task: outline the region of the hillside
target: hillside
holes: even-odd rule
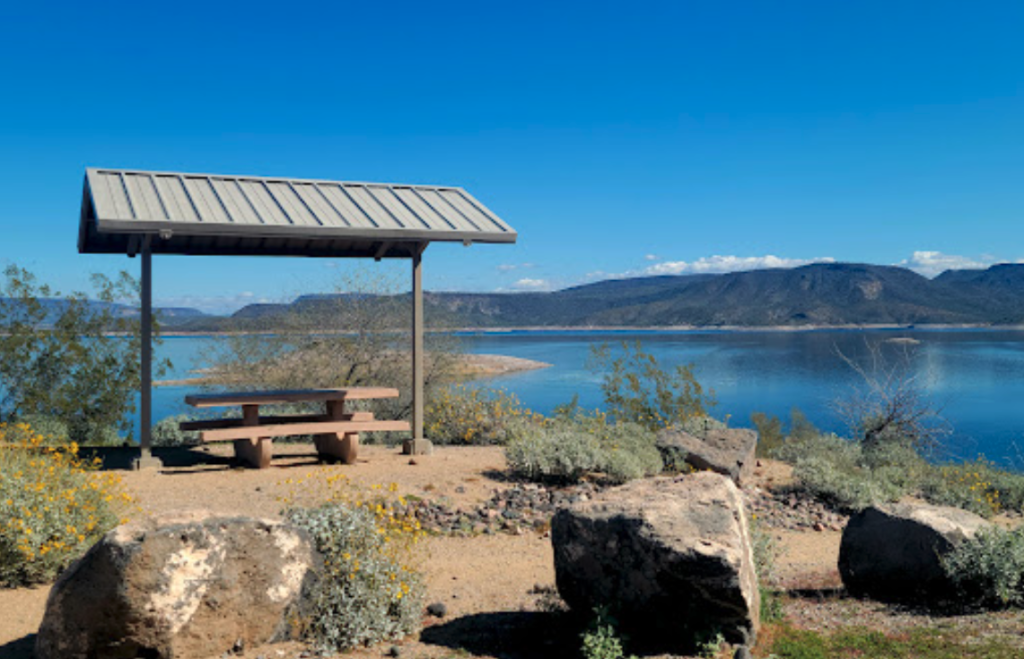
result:
[[[425,293],[428,324],[437,327],[596,327],[737,326],[741,327],[882,324],[1014,324],[1024,322],[1024,264],[1003,264],[984,270],[948,271],[932,280],[901,267],[830,263],[787,269],[775,269],[712,275],[665,276],[604,281],[546,293]],[[291,304],[251,305],[226,318],[203,317],[185,321],[177,329],[203,331],[273,328],[297,311],[335,317],[330,310],[343,308],[344,298],[326,295],[303,296]],[[387,301],[407,304],[408,295]]]
[[[174,329],[190,323],[200,322],[211,317],[201,311],[192,308],[172,307],[154,308],[154,312],[162,326],[166,329]],[[97,313],[108,312],[114,317],[134,317],[139,315],[139,308],[129,305],[96,301],[87,301],[90,309]],[[47,327],[52,326],[60,316],[67,304],[66,300],[59,298],[41,298],[39,302],[45,314],[42,326]],[[18,309],[16,299],[0,297],[0,325],[6,313],[16,314]]]
[[[867,324],[1003,324],[1024,322],[1024,265],[995,266],[986,271],[964,271],[931,280],[909,270],[895,267],[854,264],[815,264],[793,269],[764,270],[716,275],[664,277],[608,281],[551,293],[495,294],[436,294],[430,297],[433,306],[461,316],[466,326],[783,326]]]

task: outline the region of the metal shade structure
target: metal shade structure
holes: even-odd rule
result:
[[[141,464],[151,460],[151,384],[152,254],[212,256],[288,256],[342,258],[409,258],[412,263],[413,446],[423,441],[423,341],[422,254],[430,242],[515,243],[518,233],[471,195],[460,187],[351,182],[321,180],[90,168],[86,171],[77,244],[80,253],[141,255],[142,263],[142,319]]]

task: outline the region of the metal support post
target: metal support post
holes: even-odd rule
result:
[[[141,338],[140,429],[140,456],[134,463],[135,469],[158,468],[162,466],[162,462],[151,454],[152,402],[152,264],[151,243],[152,237],[147,235],[143,241],[141,252]]]
[[[412,252],[412,344],[411,348],[412,366],[412,427],[413,437],[404,443],[403,452],[410,455],[429,454],[432,450],[432,443],[424,437],[424,339],[423,299],[422,280],[422,256],[427,244],[415,246]]]

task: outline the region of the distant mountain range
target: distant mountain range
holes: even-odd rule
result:
[[[985,270],[950,270],[931,280],[905,268],[859,264],[827,263],[800,267],[719,274],[646,277],[603,281],[548,293],[425,293],[427,324],[436,327],[659,327],[682,326],[713,327],[765,327],[769,326],[971,324],[993,325],[1024,324],[1024,264],[995,265]],[[289,304],[252,304],[227,317],[187,316],[195,310],[174,310],[179,315],[164,325],[169,329],[195,332],[264,329],[282,325],[288,314],[328,309],[338,301],[335,295],[302,296]]]
[[[509,293],[424,293],[428,326],[449,328],[542,327],[800,327],[804,326],[961,324],[1000,325],[1024,324],[1024,264],[1002,264],[983,270],[949,270],[931,280],[905,268],[859,264],[827,263],[788,269],[773,269],[721,274],[644,277],[603,281],[553,292]],[[305,295],[288,304],[251,304],[228,316],[214,316],[192,308],[157,308],[163,329],[178,332],[269,330],[286,326],[291,315],[312,313],[321,315],[327,328],[344,327],[345,318],[338,318],[338,303],[353,295]],[[128,305],[90,302],[96,309],[108,309],[116,315],[138,315],[138,309]],[[45,324],[53,323],[65,302],[59,299],[42,300],[47,312]],[[409,302],[407,293],[397,299],[359,296],[361,303]]]
[[[191,308],[169,307],[153,309],[164,329],[173,329],[192,322],[208,317],[204,312]],[[96,301],[88,301],[89,308],[98,312],[108,311],[113,317],[137,317],[140,312],[138,308],[129,305]],[[44,298],[39,301],[45,313],[42,326],[51,326],[60,316],[67,303],[64,299],[57,298]],[[11,298],[0,297],[0,311],[12,302]],[[0,324],[2,324],[2,313],[0,313]]]

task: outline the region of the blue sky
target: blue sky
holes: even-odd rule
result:
[[[520,232],[517,246],[431,246],[426,255],[426,286],[433,290],[544,290],[609,276],[725,270],[827,259],[913,266],[923,273],[1024,259],[1024,2],[620,2],[217,3],[198,3],[4,3],[0,8],[0,262],[22,264],[63,290],[81,288],[83,273],[139,267],[124,257],[77,255],[76,232],[84,168],[90,166],[463,185]],[[350,264],[312,260],[166,257],[155,259],[156,302],[226,310],[248,301],[329,289]],[[404,278],[404,269],[363,263],[359,268]]]

